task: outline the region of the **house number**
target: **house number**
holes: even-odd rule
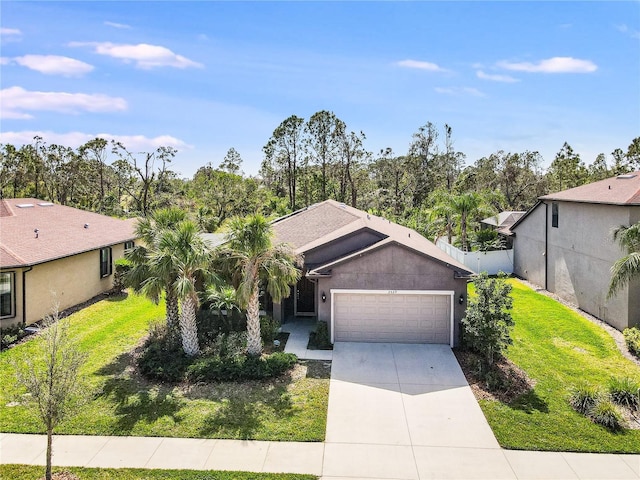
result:
[[[388,294],[396,294],[397,292],[397,290],[390,290],[389,289]]]

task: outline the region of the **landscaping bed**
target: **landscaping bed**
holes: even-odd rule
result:
[[[89,384],[86,403],[77,414],[61,424],[55,433],[64,434],[155,436],[301,441],[320,441],[324,440],[329,384],[329,378],[315,373],[317,369],[308,363],[299,362],[285,374],[276,378],[235,382],[212,382],[172,383],[148,380],[138,372],[136,359],[151,322],[161,320],[165,309],[135,295],[126,297],[110,298],[92,305],[70,317],[71,331],[78,338],[81,349],[89,354],[83,369]],[[11,359],[36,347],[37,338],[0,353],[0,382],[3,386],[0,396],[0,431],[18,433],[44,433],[32,409],[27,408],[16,394]]]
[[[515,324],[512,334],[513,343],[507,351],[506,358],[499,366],[510,387],[493,389],[474,375],[473,361],[459,357],[462,366],[483,411],[501,446],[514,449],[622,453],[640,453],[640,430],[630,428],[614,431],[599,425],[574,410],[569,403],[571,388],[583,382],[605,389],[613,377],[627,377],[640,382],[640,367],[622,355],[613,339],[606,331],[565,306],[532,290],[517,280],[508,280],[513,286],[514,309],[512,313]]]

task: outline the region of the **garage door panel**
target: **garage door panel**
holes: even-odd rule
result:
[[[429,343],[440,343],[449,344],[451,309],[451,296],[444,294],[421,294],[347,293],[335,293],[334,298],[334,340],[339,341]]]

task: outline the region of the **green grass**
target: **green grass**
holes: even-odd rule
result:
[[[595,424],[572,409],[568,403],[569,389],[582,381],[606,388],[612,376],[626,376],[640,382],[640,367],[622,356],[608,333],[570,309],[547,297],[537,293],[516,280],[508,280],[513,286],[514,310],[515,327],[512,333],[513,345],[508,348],[507,357],[520,367],[537,383],[532,390],[507,404],[498,401],[480,400],[480,405],[502,447],[514,449],[607,452],[640,453],[640,430],[627,430],[615,433]]]
[[[84,468],[76,467],[54,467],[53,472],[68,471],[83,480],[314,480],[318,478],[312,475],[292,474],[256,473],[225,471],[166,470],[129,469]],[[16,480],[33,480],[44,476],[44,467],[40,466],[6,464],[8,465],[0,465],[0,478]]]
[[[326,374],[314,375],[314,368],[298,365],[293,375],[270,381],[200,385],[188,387],[149,382],[131,371],[131,350],[148,331],[149,322],[163,317],[164,308],[134,294],[124,298],[109,299],[92,305],[70,317],[72,333],[77,336],[81,348],[90,355],[82,370],[89,380],[88,403],[56,429],[57,434],[117,435],[304,441],[319,441],[324,440],[329,382]],[[13,357],[34,351],[39,344],[37,339],[0,353],[0,431],[18,433],[43,433],[43,429],[33,410],[22,405],[11,407],[7,405],[17,398],[11,361]]]

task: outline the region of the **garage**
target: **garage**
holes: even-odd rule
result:
[[[445,344],[452,345],[452,304],[453,292],[446,291],[364,290],[335,290],[331,290],[332,322],[333,341],[364,342],[429,343]]]

